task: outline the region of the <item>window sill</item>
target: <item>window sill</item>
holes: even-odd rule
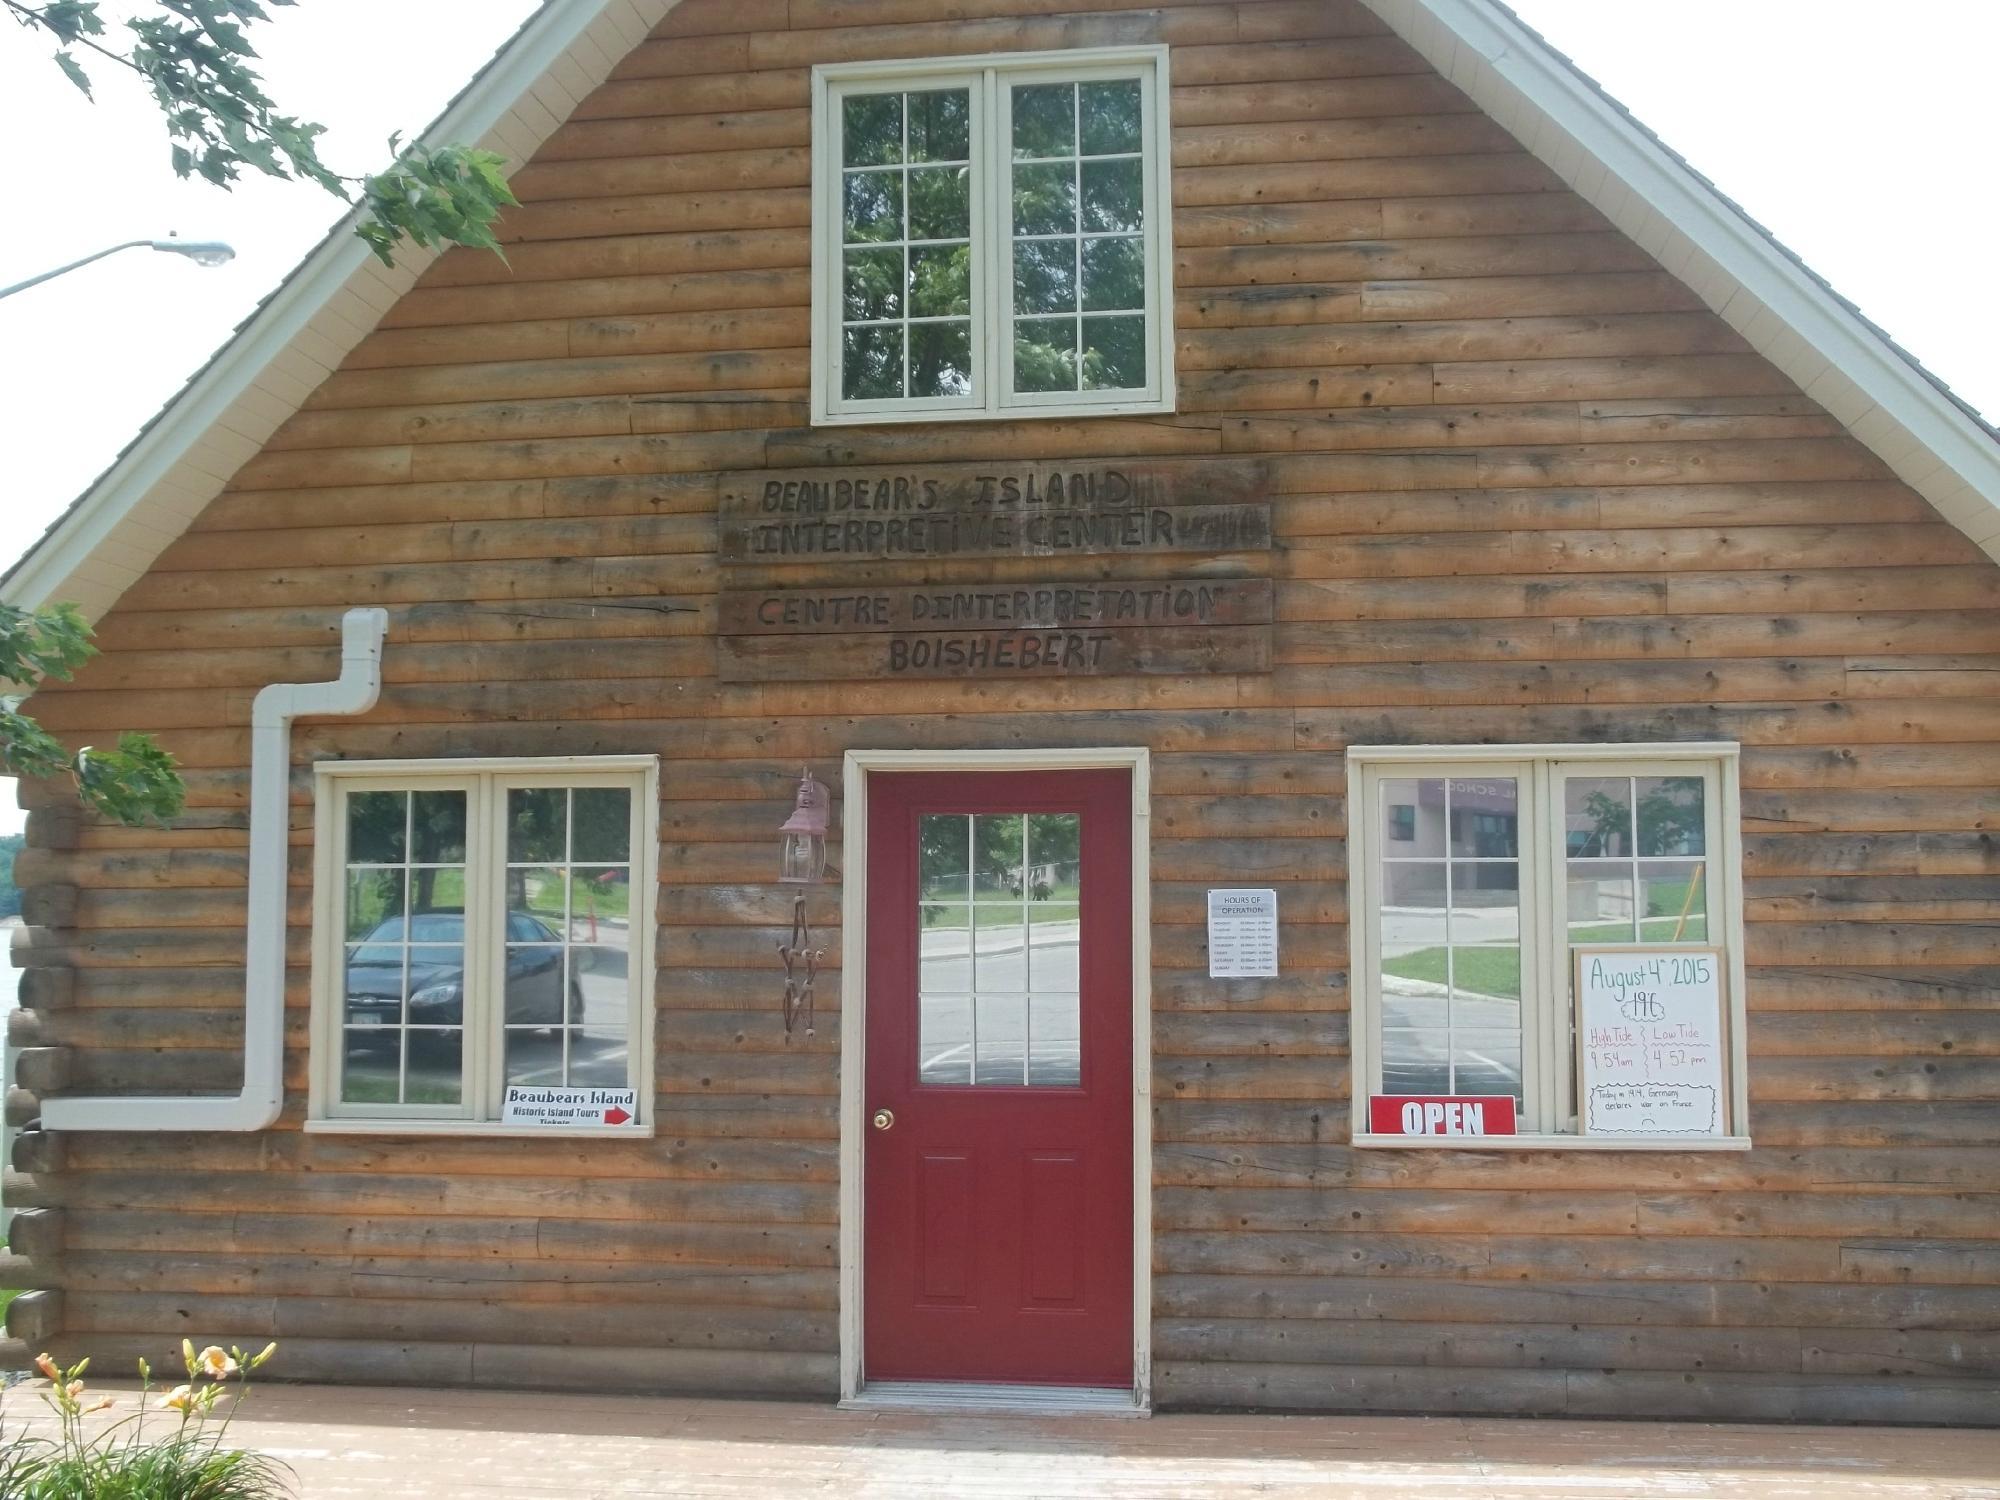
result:
[[[306,1134],[392,1136],[477,1137],[520,1139],[577,1138],[581,1137],[651,1139],[655,1133],[649,1124],[610,1126],[507,1126],[494,1122],[451,1120],[405,1120],[366,1118],[308,1119],[302,1125]]]
[[[1590,1150],[1605,1151],[1747,1151],[1753,1146],[1750,1137],[1740,1136],[1653,1137],[1627,1140],[1607,1137],[1555,1134],[1524,1134],[1509,1136],[1414,1136],[1356,1133],[1350,1142],[1357,1149],[1442,1149],[1466,1151]]]
[[[1114,416],[1174,414],[1175,402],[1157,397],[1120,401],[1068,404],[1044,404],[991,408],[918,408],[897,411],[817,412],[811,417],[811,427],[825,427],[896,424],[907,425],[962,421],[1008,422],[1017,420],[1066,419],[1072,421]]]

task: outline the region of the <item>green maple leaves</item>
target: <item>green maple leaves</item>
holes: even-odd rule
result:
[[[146,735],[124,734],[113,749],[86,747],[73,752],[7,700],[0,700],[0,774],[37,778],[69,777],[85,805],[122,824],[165,823],[182,812],[185,790],[173,758]],[[95,653],[88,625],[73,605],[63,604],[34,612],[0,603],[0,680],[27,690],[45,678],[67,679]]]
[[[141,76],[166,122],[173,171],[228,189],[246,169],[283,180],[311,180],[346,203],[358,201],[363,211],[355,231],[386,265],[405,239],[421,247],[451,243],[500,252],[492,226],[504,208],[515,203],[497,155],[462,146],[405,146],[391,136],[392,167],[359,180],[336,173],[322,161],[317,148],[324,127],[280,112],[250,64],[258,57],[244,27],[270,18],[258,0],[153,0],[154,9],[124,21],[130,50],[122,52],[101,40],[107,33],[97,0],[52,0],[37,6],[18,0],[0,1],[25,26],[47,32],[60,44],[54,60],[70,80],[89,97],[93,83],[78,52],[94,53]],[[269,0],[288,7],[295,0]]]
[[[402,149],[391,169],[364,179],[363,198],[367,210],[356,231],[385,264],[393,264],[393,247],[405,236],[422,248],[437,243],[459,244],[504,255],[491,227],[503,208],[516,202],[503,173],[504,159],[493,153],[466,147]],[[399,137],[390,137],[391,153],[399,152]]]

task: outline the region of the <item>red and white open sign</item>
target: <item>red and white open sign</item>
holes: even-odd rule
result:
[[[1472,1137],[1517,1134],[1516,1103],[1514,1096],[1371,1096],[1369,1102],[1369,1127],[1372,1134],[1437,1137]]]

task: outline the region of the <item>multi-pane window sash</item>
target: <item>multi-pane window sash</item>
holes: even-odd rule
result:
[[[1166,410],[1173,397],[1164,47],[825,67],[815,70],[813,409],[817,422],[852,422]]]
[[[1745,1141],[1740,841],[1734,745],[1355,747],[1349,753],[1354,1131],[1374,1145],[1404,1138],[1367,1138],[1370,1095],[1513,1095],[1524,1141],[1588,1143],[1578,1132],[1572,953],[1579,946],[1711,945],[1722,952],[1727,1009],[1730,1145]]]
[[[499,1125],[508,1086],[639,1089],[646,1083],[655,771],[651,757],[565,761],[322,765],[317,840],[313,1118]]]

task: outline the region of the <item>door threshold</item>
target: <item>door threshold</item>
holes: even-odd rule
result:
[[[1151,1411],[1137,1402],[1131,1389],[976,1382],[882,1381],[868,1383],[859,1394],[838,1402],[842,1410],[911,1412],[944,1415],[1099,1416],[1148,1417]]]

